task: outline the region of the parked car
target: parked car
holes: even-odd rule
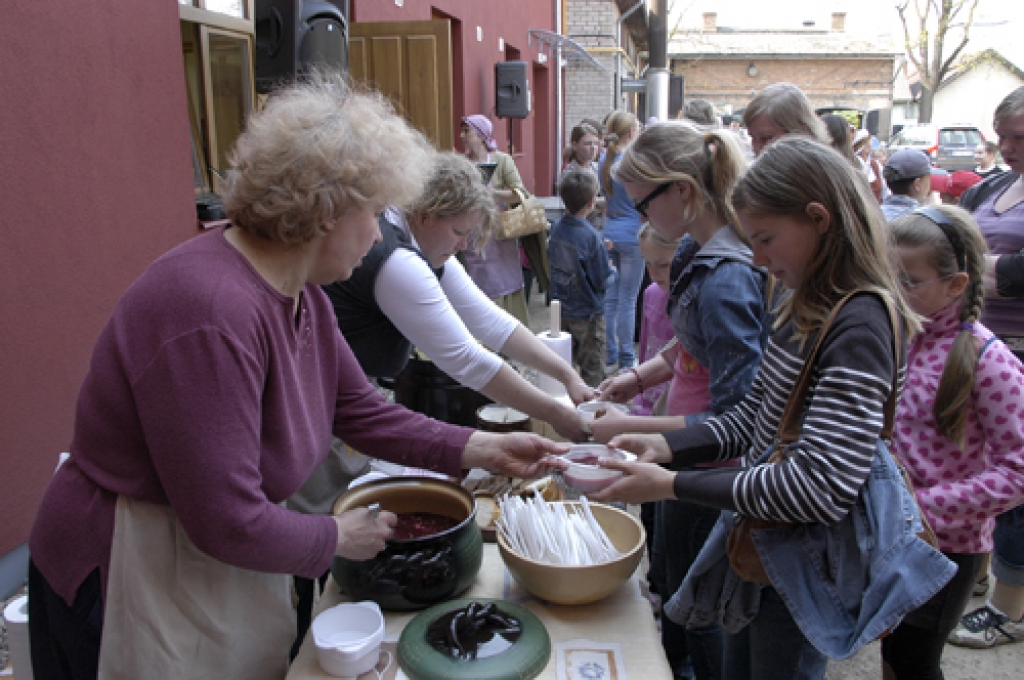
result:
[[[921,149],[931,156],[933,166],[952,172],[958,170],[973,170],[976,164],[973,155],[975,147],[985,139],[979,128],[968,125],[953,125],[919,124],[905,126],[893,137],[889,145],[890,152],[907,147]]]

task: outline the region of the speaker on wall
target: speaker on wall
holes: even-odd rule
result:
[[[524,61],[507,61],[495,63],[496,116],[504,118],[525,118],[529,116],[531,105],[528,78],[528,63]]]
[[[266,93],[284,83],[289,82],[315,66],[347,71],[348,51],[348,0],[255,0],[255,81],[257,92]]]

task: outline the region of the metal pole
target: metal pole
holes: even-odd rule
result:
[[[647,71],[647,116],[656,118],[660,121],[666,120],[668,116],[668,107],[670,72],[668,68],[667,51],[667,0],[656,0],[654,10],[649,15],[649,51],[650,59]]]
[[[553,177],[557,178],[561,167],[562,151],[564,147],[565,134],[563,80],[562,52],[561,41],[559,41],[554,52],[555,61],[554,66],[556,82],[556,141],[555,152],[553,161],[554,167]],[[565,0],[561,0],[556,4],[555,13],[555,32],[559,35],[564,34],[564,27],[562,22]]]
[[[620,109],[622,96],[621,85],[621,69],[622,37],[621,35],[623,23],[636,11],[646,4],[646,0],[639,0],[636,4],[619,17],[616,23],[616,55],[614,81],[614,93],[613,110]]]

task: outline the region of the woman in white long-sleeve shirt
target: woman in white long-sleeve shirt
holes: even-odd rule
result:
[[[367,374],[372,377],[392,377],[403,369],[413,344],[456,381],[502,403],[550,423],[561,436],[576,440],[586,438],[575,410],[528,383],[488,347],[561,381],[575,403],[594,396],[573,368],[538,340],[535,335],[484,295],[453,256],[470,243],[484,243],[495,221],[494,202],[475,165],[457,154],[443,153],[436,156],[433,170],[421,197],[405,211],[389,208],[381,218],[382,241],[372,248],[351,279],[326,286],[342,331]]]

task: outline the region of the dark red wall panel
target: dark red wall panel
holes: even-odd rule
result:
[[[456,116],[452,126],[457,126],[460,110],[465,115],[480,113],[487,115],[495,125],[495,134],[500,150],[508,152],[508,128],[506,120],[494,118],[494,63],[505,60],[505,52],[499,49],[499,39],[503,39],[505,50],[511,47],[519,50],[520,59],[533,63],[542,50],[537,43],[529,44],[528,33],[530,29],[554,30],[556,0],[517,0],[513,2],[496,2],[477,0],[437,0],[433,3],[417,0],[405,0],[401,8],[392,0],[352,0],[352,17],[354,22],[428,20],[444,15],[460,22],[462,72],[453,74],[453,96],[462,98],[452,104]],[[545,118],[537,116],[536,108],[522,125],[523,139],[515,138],[517,167],[528,189],[542,195],[551,195],[550,186],[536,185],[539,178],[543,184],[550,184],[549,177],[536,177],[536,155],[542,148],[545,155],[553,154],[554,130],[536,130],[537,121]],[[538,100],[544,101],[549,109],[546,120],[555,121],[554,79],[549,77],[543,86],[550,89],[548,96],[539,98],[531,69],[531,88],[535,108]],[[456,130],[455,139],[457,149],[462,150]],[[541,144],[536,143],[534,135],[541,135]],[[482,39],[478,41],[477,27],[481,29]],[[553,155],[548,163],[554,164]]]
[[[48,3],[31,0],[7,0],[0,4],[0,92],[0,291],[0,515],[0,557],[25,540],[40,497],[60,454],[70,443],[75,400],[97,334],[121,293],[156,256],[195,233],[190,146],[177,5],[171,1],[128,3],[117,0]]]

